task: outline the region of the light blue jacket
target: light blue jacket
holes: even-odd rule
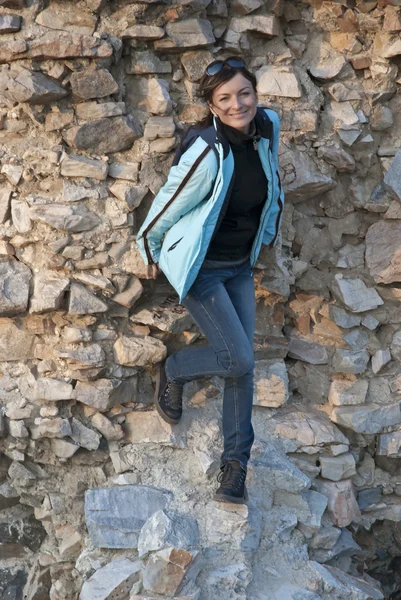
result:
[[[234,157],[228,142],[215,119],[214,125],[203,130],[191,129],[183,143],[184,151],[176,160],[171,168],[166,182],[155,197],[148,214],[137,235],[137,243],[145,264],[157,263],[179,295],[180,301],[184,298],[195,280],[204,259],[226,197],[229,192],[234,173]],[[278,152],[280,124],[278,114],[271,110],[258,107],[256,118],[261,137],[256,146],[268,181],[267,196],[251,251],[250,260],[252,267],[256,262],[262,245],[276,244],[282,217],[284,197],[279,175]]]

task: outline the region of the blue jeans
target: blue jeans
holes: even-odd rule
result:
[[[170,356],[166,362],[166,374],[168,379],[181,384],[204,376],[219,376],[225,379],[223,406],[223,423],[224,449],[221,460],[222,465],[229,460],[237,460],[246,468],[254,438],[252,423],[252,413],[254,378],[254,364],[253,343],[255,323],[255,296],[253,275],[249,261],[239,266],[213,269],[201,268],[194,283],[182,302],[204,334],[210,345],[205,347],[182,349]]]

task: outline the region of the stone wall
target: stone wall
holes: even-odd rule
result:
[[[189,600],[363,600],[399,597],[396,564],[401,487],[401,374],[401,264],[400,255],[401,211],[400,0],[194,0],[108,0],[0,0],[0,597],[15,600],[149,600],[177,598]],[[279,111],[282,127],[280,166],[287,199],[281,242],[274,251],[263,250],[255,270],[257,284],[256,379],[254,418],[256,440],[249,468],[249,506],[234,507],[211,502],[221,449],[221,379],[207,379],[186,385],[184,420],[173,429],[161,421],[152,407],[154,364],[179,347],[206,342],[164,278],[148,282],[134,236],[165,177],[186,126],[205,116],[205,107],[197,97],[197,83],[208,61],[235,53],[244,55],[257,76],[260,102]]]

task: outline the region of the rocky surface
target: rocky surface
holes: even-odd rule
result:
[[[56,1],[0,0],[0,597],[31,600],[163,600],[366,600],[398,597],[400,588],[398,526],[401,516],[398,460],[401,456],[400,367],[401,353],[400,264],[401,183],[400,58],[401,7],[399,1],[201,0],[170,3],[96,0]],[[164,277],[148,281],[134,238],[155,194],[163,184],[185,128],[205,115],[205,107],[197,96],[198,82],[210,60],[235,54],[243,55],[257,76],[260,104],[276,109],[281,119],[280,172],[286,196],[282,234],[275,250],[263,249],[254,268],[257,296],[255,345],[254,444],[248,472],[249,504],[240,506],[212,502],[222,445],[221,420],[223,381],[214,377],[185,385],[184,418],[175,428],[161,421],[152,403],[156,364],[176,349],[206,342]]]

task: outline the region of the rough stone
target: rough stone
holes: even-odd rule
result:
[[[25,201],[21,201],[16,199],[12,199],[11,204],[11,215],[13,224],[19,233],[25,233],[29,232],[32,228],[32,222],[29,215],[29,209],[28,205]]]
[[[401,422],[400,402],[383,406],[372,403],[359,406],[344,406],[336,408],[332,411],[331,418],[334,422],[344,427],[349,428],[358,433],[367,434],[374,434],[381,433],[385,427],[394,426]]]
[[[291,337],[290,340],[288,350],[288,356],[300,360],[313,364],[328,364],[328,355],[325,347],[317,343],[296,337]]]
[[[64,88],[42,73],[24,69],[15,77],[9,81],[7,94],[16,102],[27,102],[30,104],[47,104],[60,99],[68,95],[68,93]]]
[[[379,373],[382,368],[391,361],[391,354],[388,348],[385,350],[378,350],[372,357],[372,370],[374,374]]]
[[[70,294],[68,312],[71,314],[79,315],[90,314],[101,312],[105,312],[109,309],[107,303],[102,300],[82,285],[74,283],[71,283],[70,290]]]
[[[354,488],[351,479],[346,479],[337,482],[323,481],[318,481],[316,484],[319,492],[328,497],[328,512],[334,524],[340,527],[346,527],[355,521],[359,521],[360,517],[360,511],[355,496]]]
[[[137,52],[131,56],[131,60],[126,66],[126,73],[139,75],[146,74],[152,74],[159,73],[157,74],[171,73],[172,69],[172,64],[168,61],[163,61],[157,56],[149,50]]]
[[[30,428],[31,437],[35,440],[45,438],[63,438],[71,435],[71,427],[68,419],[60,418],[39,418],[39,417],[34,420],[34,424]]]
[[[114,343],[114,357],[116,362],[121,365],[128,366],[147,366],[159,362],[165,358],[167,353],[167,349],[163,343],[155,338],[149,336],[145,338],[139,338],[122,336]]]
[[[198,551],[189,551],[178,548],[170,548],[156,552],[151,555],[145,568],[143,574],[143,584],[145,589],[155,593],[172,596],[176,597],[186,581],[194,581],[199,573],[201,565],[200,559],[201,557]]]
[[[184,68],[190,82],[196,82],[200,80],[206,68],[210,63],[213,59],[212,55],[209,51],[205,50],[200,50],[198,51],[186,52],[182,54],[181,58],[181,62]]]
[[[181,448],[186,446],[186,442],[185,433],[183,433],[182,428],[173,428],[161,419],[156,411],[147,411],[145,412],[133,411],[126,415],[126,419],[123,427],[126,440],[133,444],[141,444],[154,443]]]
[[[16,314],[27,310],[30,283],[32,275],[30,269],[22,263],[12,258],[0,258],[0,316],[2,317]]]
[[[335,51],[331,45],[324,41],[322,37],[318,36],[315,36],[308,48],[305,58],[308,62],[308,69],[313,77],[324,80],[330,80],[338,76],[346,64],[346,60],[340,52]]]
[[[138,557],[142,558],[149,553],[165,549],[169,547],[173,547],[187,550],[197,545],[199,536],[197,523],[195,519],[187,516],[164,510],[159,510],[152,515],[146,522],[142,528],[139,536],[138,545]]]
[[[383,283],[387,284],[396,281],[401,281],[401,263],[398,257],[398,250],[399,248],[398,237],[401,231],[401,221],[389,221],[383,220],[376,223],[371,226],[366,235],[366,262],[372,277],[377,283]]]
[[[38,337],[27,331],[18,327],[11,319],[0,319],[0,361],[25,361],[35,357],[35,348],[38,342]]]
[[[104,411],[120,404],[133,401],[135,397],[136,388],[132,381],[128,379],[124,381],[105,379],[98,379],[93,382],[77,382],[74,395],[77,400],[82,403],[101,411]]]
[[[90,13],[79,10],[76,6],[69,7],[68,4],[64,4],[52,3],[56,6],[50,6],[39,13],[35,20],[38,24],[51,29],[70,31],[75,34],[78,33],[91,36],[95,30],[96,24],[96,17]]]
[[[288,146],[284,146],[283,151],[279,157],[282,176],[282,180],[287,200],[294,203],[300,202],[304,200],[309,200],[333,188],[334,184],[333,180],[329,177],[319,172],[314,162],[306,153],[293,150]]]
[[[129,211],[132,211],[138,207],[143,199],[149,191],[147,187],[133,185],[130,183],[123,181],[119,181],[111,185],[109,189],[115,197],[125,203]]]
[[[365,373],[370,357],[366,350],[360,351],[345,350],[341,349],[336,349],[332,361],[332,366],[336,373],[353,374]]]
[[[332,382],[328,399],[330,403],[335,406],[352,405],[356,405],[363,404],[365,401],[368,389],[368,382],[364,380],[356,380],[354,381],[345,379],[343,380],[336,380]]]
[[[223,548],[227,546],[234,550],[241,550],[246,552],[250,552],[256,549],[259,545],[261,534],[261,519],[262,515],[256,507],[244,505],[234,507],[229,503],[225,504],[221,503],[213,503],[208,509],[206,516],[206,537],[209,544],[218,547]]]
[[[32,313],[40,313],[60,309],[63,300],[64,294],[68,287],[70,282],[66,277],[61,277],[50,271],[48,272],[44,271],[34,275],[33,284],[33,294],[31,297],[29,311]]]
[[[20,16],[11,14],[2,14],[0,17],[0,34],[10,33],[20,31],[21,27],[22,20]]]
[[[340,274],[336,274],[332,288],[333,292],[339,300],[345,304],[352,312],[363,312],[374,309],[383,304],[383,301],[380,296],[374,288],[368,288],[361,279],[346,279]]]
[[[134,276],[130,278],[130,279],[127,285],[123,291],[113,296],[113,301],[126,307],[130,309],[141,296],[143,291],[143,287],[139,279]]]
[[[125,30],[122,34],[122,39],[137,39],[147,41],[156,40],[164,37],[165,33],[163,28],[152,25],[147,25],[139,24],[131,27]]]
[[[354,456],[350,453],[346,453],[336,457],[324,456],[320,456],[321,475],[326,479],[337,481],[349,478],[356,474],[355,463]]]
[[[125,102],[106,102],[98,103],[94,101],[89,101],[76,105],[75,111],[78,118],[87,121],[92,121],[102,119],[108,117],[113,117],[127,114],[126,106]]]
[[[88,100],[94,98],[100,98],[114,94],[119,90],[118,85],[109,71],[105,69],[87,70],[73,73],[70,79],[71,86],[74,97],[81,101]]]
[[[255,369],[255,386],[253,404],[259,406],[273,407],[278,407],[286,403],[289,397],[288,384],[288,376],[286,367],[284,361],[276,361],[262,360],[256,362]]]
[[[355,170],[356,166],[354,158],[341,147],[336,144],[332,146],[323,146],[318,149],[318,156],[322,158],[327,162],[335,167],[337,171],[342,172],[352,172]]]
[[[72,440],[82,447],[90,451],[98,449],[100,443],[101,435],[96,432],[90,428],[82,424],[78,419],[72,418],[71,423],[71,432],[70,436]]]
[[[167,23],[166,30],[168,39],[155,42],[155,49],[183,48],[187,48],[203,46],[214,43],[215,39],[211,23],[206,19],[187,19],[179,21]]]
[[[194,323],[192,318],[183,305],[178,303],[178,299],[174,296],[168,296],[164,295],[155,295],[152,300],[144,305],[139,312],[134,313],[131,318],[133,322],[156,327],[161,330],[176,334],[185,331],[191,327]]]
[[[104,415],[100,413],[96,413],[91,420],[92,425],[109,441],[116,441],[120,440],[124,437],[124,433],[122,427],[117,423],[113,423]]]
[[[73,396],[73,385],[62,380],[51,378],[39,378],[34,383],[32,395],[34,400],[54,401],[65,400],[70,400]]]
[[[127,598],[134,584],[140,580],[140,575],[142,564],[138,561],[134,562],[126,558],[117,558],[104,566],[96,570],[94,574],[83,584],[79,598],[83,600],[110,600],[114,599],[118,600]]]
[[[302,88],[294,70],[290,67],[264,66],[256,72],[256,75],[258,83],[258,93],[264,95],[268,95],[281,97],[298,98],[302,97]]]
[[[43,205],[31,206],[29,214],[31,219],[35,221],[40,221],[60,230],[76,233],[93,229],[101,223],[101,219],[96,214],[92,212],[84,205],[69,206],[62,204],[53,203],[48,205]]]
[[[131,116],[120,116],[96,120],[82,125],[73,127],[67,130],[63,134],[64,138],[68,145],[79,150],[88,150],[93,151],[99,154],[116,152],[130,148],[135,140],[139,138],[142,132],[138,122]]]
[[[160,489],[144,486],[127,485],[107,488],[91,488],[85,494],[85,516],[87,528],[93,544],[97,548],[137,548],[139,534],[144,524],[155,512],[166,509],[172,498],[170,493]]]
[[[82,156],[70,155],[64,154],[61,161],[61,175],[65,177],[89,177],[98,180],[106,180],[108,172],[108,167],[107,163],[99,160],[91,159]]]
[[[0,191],[0,224],[2,224],[6,221],[8,217],[10,212],[11,200],[11,196],[13,189],[10,185],[6,184],[2,184],[2,188]]]
[[[228,28],[236,33],[244,33],[249,31],[272,37],[278,36],[280,32],[280,26],[277,17],[270,15],[259,15],[255,16],[240,17],[235,17],[230,20]]]

